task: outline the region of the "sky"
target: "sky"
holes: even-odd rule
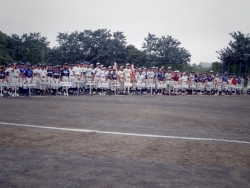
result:
[[[208,62],[212,62],[219,61],[216,51],[226,47],[231,39],[230,33],[236,31],[240,31],[245,34],[250,33],[250,13],[249,9],[250,5],[250,0],[0,0],[1,9],[0,14],[0,30],[8,35],[15,34],[21,35],[24,33],[39,32],[49,40],[51,48],[57,45],[56,38],[58,32],[67,32],[82,31],[87,29],[94,30],[106,28],[112,32],[122,31],[127,39],[127,44],[132,44],[141,49],[144,39],[149,33],[154,34],[158,37],[170,35],[181,42],[181,46],[188,50],[192,54],[191,63]]]

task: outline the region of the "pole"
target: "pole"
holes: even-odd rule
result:
[[[246,61],[245,74],[245,80],[247,76],[247,61]]]

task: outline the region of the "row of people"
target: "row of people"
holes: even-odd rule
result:
[[[239,94],[243,94],[244,81],[243,77],[228,76],[226,72],[222,75],[218,74],[215,77],[212,70],[209,75],[192,72],[189,74],[186,72],[182,73],[178,71],[172,71],[170,66],[166,71],[162,67],[159,71],[156,67],[144,68],[140,68],[131,69],[130,64],[126,64],[126,67],[121,66],[118,70],[111,66],[106,69],[106,68],[98,62],[94,68],[94,65],[87,62],[83,63],[77,62],[74,64],[65,64],[61,67],[48,65],[38,65],[32,68],[30,63],[22,63],[18,66],[14,63],[9,66],[4,67],[0,67],[0,82],[3,89],[1,89],[1,93],[7,93],[12,96],[19,96],[20,93],[27,97],[30,92],[30,87],[36,94],[43,95],[47,92],[51,92],[55,95],[57,93],[64,93],[64,95],[84,93],[88,95],[97,93],[101,95],[116,93],[123,94],[137,93],[142,94],[175,94],[173,95],[182,94],[230,94],[234,93]]]

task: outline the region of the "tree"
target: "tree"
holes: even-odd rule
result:
[[[218,58],[223,62],[223,69],[234,74],[239,73],[245,73],[245,76],[249,71],[249,67],[248,67],[250,60],[250,39],[249,34],[245,35],[238,31],[238,32],[229,33],[234,40],[229,42],[229,46],[216,52],[217,53],[219,54]]]
[[[57,41],[59,44],[58,50],[61,52],[61,61],[64,62],[87,61],[94,63],[99,62],[106,66],[112,64],[116,61],[118,63],[125,63],[125,58],[126,52],[125,48],[126,42],[126,38],[122,32],[117,32],[111,33],[110,30],[104,29],[99,29],[95,31],[89,30],[85,30],[82,32],[75,31],[70,34],[66,33],[59,33],[57,37]]]
[[[212,69],[215,73],[218,72],[222,72],[222,63],[218,62],[213,62],[212,65]]]
[[[135,67],[147,66],[148,64],[147,56],[145,52],[141,52],[143,51],[137,49],[134,45],[130,45],[126,46],[126,62],[131,63],[133,63]]]
[[[18,35],[14,34],[9,37],[9,46],[12,50],[12,54],[11,54],[14,59],[18,61],[29,62],[32,64],[43,63],[45,63],[48,57],[49,46],[49,42],[48,42],[46,37],[42,37],[40,33],[31,33],[29,34],[23,34],[20,38]]]
[[[181,47],[180,46],[181,43],[176,39],[175,39],[170,36],[166,36],[168,37],[163,36],[159,38],[154,35],[149,33],[148,36],[143,43],[142,47],[146,53],[148,57],[149,62],[153,65],[160,66],[166,64],[186,64],[190,61],[191,55],[185,48]]]
[[[2,32],[0,30],[0,64],[4,64],[9,63],[12,61],[13,61],[13,60],[10,54],[11,54],[11,50],[8,46],[8,36]]]

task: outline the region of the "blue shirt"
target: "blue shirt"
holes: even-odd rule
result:
[[[25,69],[24,75],[28,78],[31,78],[33,75],[33,70],[29,69]]]
[[[61,76],[68,77],[69,77],[70,72],[69,71],[68,69],[63,69],[61,73]]]
[[[53,74],[54,78],[57,79],[60,77],[60,72],[58,71],[54,71]]]
[[[209,75],[207,78],[208,81],[211,82],[212,82],[213,78],[214,80],[213,76]]]
[[[51,70],[47,70],[47,75],[48,77],[52,77],[54,71],[52,70],[54,69],[49,69]]]
[[[227,82],[228,76],[227,75],[223,75],[222,80],[223,82]]]
[[[0,71],[0,79],[3,79],[5,76],[5,71]]]
[[[113,80],[117,80],[118,75],[116,74],[112,74],[112,76]]]
[[[158,75],[157,76],[160,81],[163,81],[164,77],[164,73],[158,73]]]
[[[107,79],[110,79],[111,80],[113,76],[111,73],[108,73],[107,75]]]

